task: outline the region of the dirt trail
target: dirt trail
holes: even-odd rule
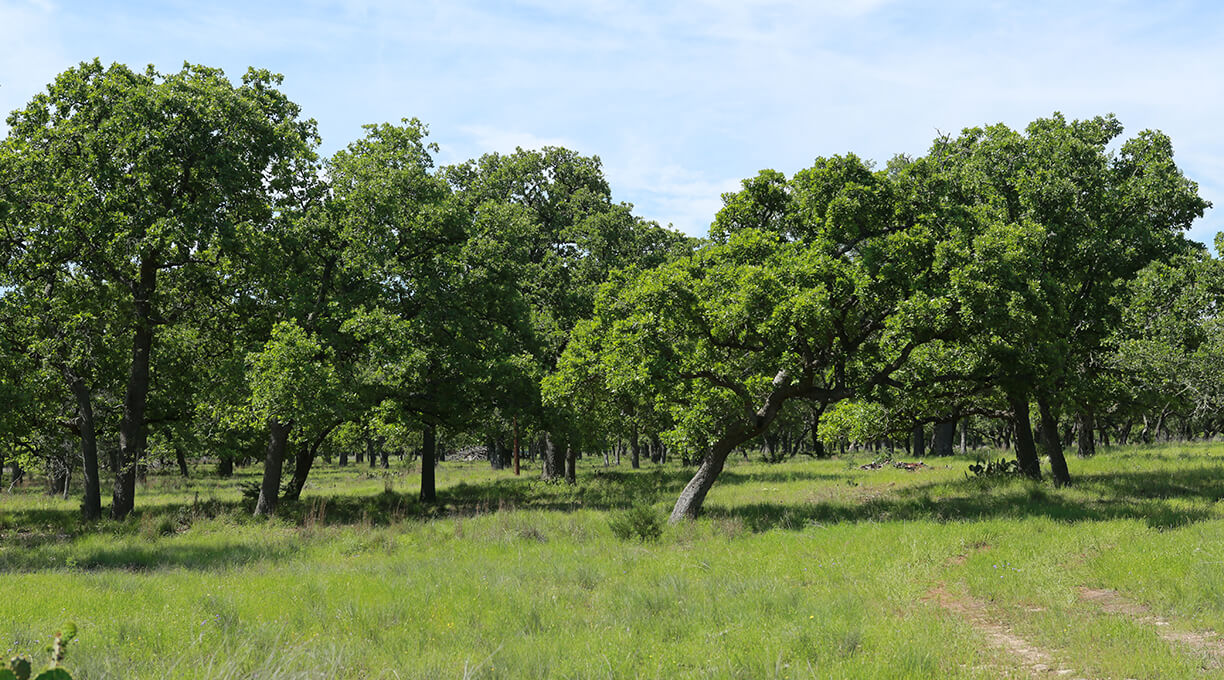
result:
[[[1159,636],[1169,642],[1184,645],[1211,657],[1214,666],[1224,662],[1224,639],[1212,631],[1189,631],[1175,627],[1170,621],[1152,613],[1146,606],[1128,599],[1116,590],[1108,589],[1095,589],[1082,587],[1077,590],[1081,600],[1095,604],[1107,613],[1130,617],[1137,622],[1155,627]]]
[[[928,592],[926,600],[935,602],[942,608],[968,621],[978,630],[982,632],[991,645],[1015,658],[1023,669],[1027,670],[1030,676],[1036,678],[1072,678],[1082,680],[1073,669],[1066,668],[1056,662],[1052,654],[1017,635],[1011,628],[991,614],[989,606],[985,602],[966,595],[954,595],[941,584]]]

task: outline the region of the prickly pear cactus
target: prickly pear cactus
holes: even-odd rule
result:
[[[59,663],[64,659],[69,642],[76,637],[76,628],[74,624],[68,622],[61,631],[57,632],[50,650],[51,658],[47,668],[34,677],[33,680],[72,680],[71,675],[65,670],[59,667]],[[6,666],[0,666],[0,680],[31,680],[32,664],[28,657],[14,656]]]
[[[13,675],[16,680],[29,680],[31,672],[31,663],[29,659],[25,657],[15,656],[10,660],[8,670]],[[2,679],[3,675],[0,675],[0,679]]]

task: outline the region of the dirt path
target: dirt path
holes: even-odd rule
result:
[[[1220,665],[1224,660],[1224,639],[1212,631],[1189,631],[1175,627],[1171,622],[1151,612],[1146,606],[1128,599],[1116,590],[1108,589],[1095,589],[1082,587],[1077,590],[1081,600],[1095,604],[1107,613],[1130,617],[1136,622],[1154,627],[1159,636],[1168,642],[1183,645],[1210,657],[1214,665]]]
[[[1051,653],[1035,645],[1016,634],[1008,625],[991,614],[989,606],[984,602],[970,596],[951,594],[942,583],[927,593],[926,600],[934,602],[946,611],[954,614],[971,623],[975,629],[981,632],[993,647],[1008,654],[1019,662],[1019,667],[1025,669],[1032,678],[1066,677],[1081,680],[1074,670],[1058,664]]]

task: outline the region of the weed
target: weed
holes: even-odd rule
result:
[[[663,519],[659,512],[652,506],[640,504],[623,511],[614,513],[609,519],[609,526],[613,534],[622,540],[628,540],[635,537],[642,541],[656,541],[661,537],[663,528]]]

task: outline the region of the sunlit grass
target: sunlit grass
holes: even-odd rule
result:
[[[444,463],[439,470],[440,508],[417,505],[413,470],[321,467],[298,502],[272,522],[251,520],[242,507],[240,484],[256,478],[252,470],[227,480],[154,476],[138,496],[138,513],[126,522],[83,525],[76,518],[76,502],[48,498],[31,489],[0,500],[0,649],[36,651],[63,620],[74,619],[82,634],[68,661],[81,678],[589,677],[898,678],[1028,677],[1029,672],[966,621],[931,601],[934,587],[985,601],[998,620],[1084,677],[1216,677],[1216,662],[1195,650],[1169,643],[1143,624],[1079,601],[1078,587],[1111,588],[1187,628],[1224,630],[1224,474],[1224,446],[1191,445],[1111,450],[1089,460],[1070,460],[1078,484],[1065,490],[1018,479],[966,479],[967,458],[928,459],[924,471],[860,470],[872,456],[768,465],[736,460],[710,495],[704,519],[668,528],[657,542],[618,539],[609,528],[610,514],[644,502],[663,516],[689,474],[680,468],[629,470],[586,460],[575,487],[488,470],[484,464]]]

